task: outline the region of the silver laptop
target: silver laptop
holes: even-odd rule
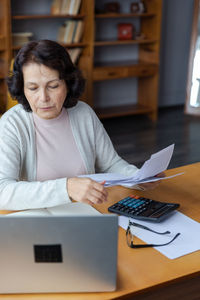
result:
[[[118,220],[116,215],[110,215],[82,216],[45,216],[41,217],[37,216],[25,217],[14,216],[10,217],[0,216],[0,293],[27,293],[70,292],[89,292],[112,291],[116,289],[117,258]]]

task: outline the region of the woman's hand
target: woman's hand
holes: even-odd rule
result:
[[[151,182],[144,183],[137,185],[143,190],[150,190],[156,188],[161,182],[161,180],[153,182]],[[165,173],[163,172],[158,174],[154,177],[165,177]]]
[[[69,197],[74,200],[80,202],[90,204],[98,204],[102,203],[107,200],[107,191],[103,185],[103,183],[99,183],[89,178],[83,178],[73,177],[75,178],[71,178],[67,179],[67,189]]]

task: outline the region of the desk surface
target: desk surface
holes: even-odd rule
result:
[[[156,299],[169,300],[181,298],[181,300],[185,300],[200,299],[200,250],[174,260],[169,259],[153,248],[141,249],[131,249],[126,245],[125,232],[121,227],[119,231],[118,256],[118,272],[117,289],[115,292],[99,293],[61,294],[2,295],[0,295],[0,299],[38,299],[45,300],[78,299],[82,300],[87,299],[118,299],[151,300]],[[145,192],[137,191],[134,193],[138,195],[143,195],[156,200],[171,202],[177,202],[181,204],[180,211],[200,223],[200,163],[194,164],[166,171],[168,176],[184,170],[185,174],[168,180],[164,180],[159,187],[152,191]],[[124,197],[131,194],[131,190],[121,187],[113,187],[109,189],[109,201],[105,204],[96,206],[97,209],[103,213],[107,213],[107,207]],[[199,238],[199,232],[196,237]]]

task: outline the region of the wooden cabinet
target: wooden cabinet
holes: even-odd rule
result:
[[[135,63],[134,65],[133,61],[124,61],[121,67],[120,64],[109,64],[108,66],[104,65],[104,66],[95,67],[93,71],[93,79],[94,81],[103,80],[115,79],[133,77],[139,77],[139,78],[143,77],[147,77],[155,75],[158,71],[158,67],[157,65],[152,63],[153,64],[143,62]]]
[[[133,114],[147,114],[155,121],[157,117],[157,105],[159,73],[159,60],[160,38],[161,20],[162,0],[145,0],[146,11],[142,13],[130,13],[130,6],[131,2],[127,0],[118,0],[122,9],[119,13],[106,13],[97,11],[99,5],[103,7],[108,1],[82,0],[79,14],[75,16],[58,14],[59,15],[50,15],[50,7],[51,1],[41,0],[39,5],[44,9],[37,13],[37,4],[30,0],[11,0],[11,12],[7,11],[5,15],[4,22],[9,23],[12,19],[12,28],[7,27],[7,33],[0,32],[0,54],[3,51],[8,63],[10,56],[10,49],[16,51],[21,47],[13,47],[7,43],[11,40],[11,32],[16,31],[22,28],[28,31],[34,31],[37,26],[41,26],[40,32],[34,36],[35,39],[42,38],[46,38],[56,40],[55,32],[55,28],[60,23],[67,19],[79,19],[84,21],[84,32],[81,42],[74,44],[62,44],[67,48],[82,47],[82,53],[78,64],[84,75],[87,81],[85,92],[82,99],[94,108],[100,118]],[[122,101],[120,105],[100,106],[96,102],[96,93],[95,84],[106,82],[112,87],[113,84],[117,84],[120,79],[125,79],[132,78],[137,79],[137,96],[133,96],[128,103]],[[117,23],[132,23],[142,34],[144,38],[128,40],[118,40],[116,32]],[[120,47],[120,52],[131,47],[130,52],[135,50],[136,55],[127,59],[120,56],[105,60],[98,60],[98,56],[103,57],[109,48],[114,54]],[[9,9],[8,0],[0,0],[0,2],[4,10]],[[103,33],[98,34],[101,27],[103,27]],[[0,78],[5,76],[0,73]],[[108,105],[109,99],[110,98],[106,99]],[[31,6],[26,5],[30,2]],[[29,10],[25,9],[29,6]]]
[[[6,107],[7,91],[5,80],[6,75],[7,76],[10,58],[10,8],[10,4],[9,0],[0,0],[0,113],[4,112]]]
[[[137,78],[137,99],[130,99],[130,103],[113,106],[108,106],[104,108],[96,106],[95,109],[100,117],[107,117],[134,114],[139,114],[144,113],[149,115],[151,119],[156,120],[157,116],[158,89],[159,71],[159,60],[160,38],[161,22],[162,0],[146,0],[145,3],[146,10],[142,13],[130,13],[129,1],[120,1],[121,13],[99,13],[94,15],[95,20],[94,22],[97,27],[97,35],[94,39],[94,53],[93,76],[93,82],[100,81],[111,80],[110,84],[114,85],[119,83],[114,83],[113,79],[127,78],[132,77]],[[95,63],[95,52],[102,57],[107,51],[107,47],[111,48],[114,55],[115,49],[120,47],[120,54],[123,53],[123,49],[130,45],[137,47],[137,58],[126,61],[126,59],[120,59],[120,55],[112,61],[100,62]],[[118,23],[132,23],[135,28],[142,34],[142,38],[129,40],[117,40],[116,28]],[[113,23],[114,28],[113,33],[115,33],[114,39],[107,34],[104,26],[104,33],[99,34],[99,28],[104,25],[105,21],[111,28]],[[100,6],[100,2],[96,0],[96,6],[100,7],[100,12],[103,7]],[[123,6],[127,7],[123,11]],[[95,90],[94,92],[94,100],[95,98]]]

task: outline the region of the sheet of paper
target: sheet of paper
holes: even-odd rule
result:
[[[165,246],[159,247],[155,247],[155,249],[170,259],[174,259],[193,252],[199,250],[200,250],[200,239],[198,238],[198,234],[200,231],[200,223],[197,222],[177,211],[174,211],[171,215],[162,222],[158,223],[148,222],[144,221],[140,221],[136,219],[129,219],[135,222],[146,226],[154,230],[162,232],[169,230],[172,234],[162,236],[139,228],[135,229],[135,235],[142,240],[147,243],[156,243],[158,244],[168,242],[176,233],[180,232],[181,234],[170,244]],[[120,216],[118,220],[119,220],[119,226],[126,230],[128,225],[129,217]]]
[[[172,144],[164,149],[152,155],[150,159],[145,162],[142,167],[131,176],[124,176],[120,174],[112,173],[98,173],[96,174],[82,175],[78,177],[87,177],[92,179],[98,182],[102,182],[105,181],[105,182],[104,186],[107,187],[117,185],[121,185],[127,187],[131,187],[133,186],[141,183],[157,181],[163,179],[168,179],[182,174],[184,173],[179,173],[171,176],[163,177],[155,177],[155,175],[162,172],[166,170],[168,166],[172,156],[174,148],[174,144]]]
[[[134,178],[140,180],[150,177],[154,176],[166,170],[168,166],[172,156],[174,148],[174,143],[166,148],[152,155],[150,159],[145,162],[141,168],[141,169],[138,170],[135,175]]]
[[[157,181],[162,179],[163,180],[173,178],[177,176],[183,175],[184,173],[185,172],[181,172],[170,176],[162,177],[152,177],[137,181],[137,183],[139,183],[152,182]]]
[[[74,203],[69,203],[49,208],[39,209],[33,209],[16,212],[5,215],[8,216],[45,216],[54,215],[58,216],[77,215],[96,215],[101,213],[96,210],[96,209],[89,205],[82,203],[76,202],[72,202]]]

